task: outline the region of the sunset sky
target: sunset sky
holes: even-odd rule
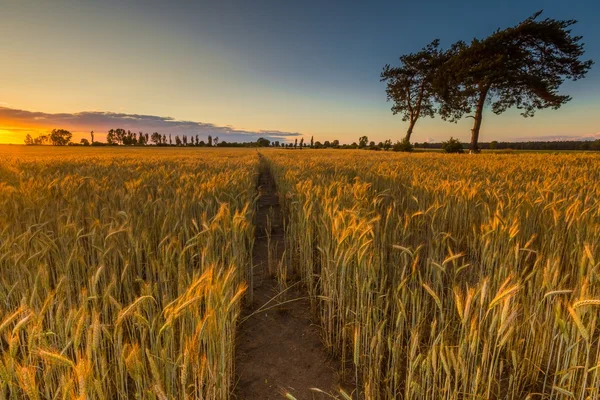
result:
[[[575,99],[558,111],[546,110],[526,120],[514,109],[498,117],[488,110],[484,117],[480,140],[531,140],[600,138],[600,2],[590,0],[558,1],[461,1],[459,6],[453,1],[256,1],[50,0],[3,0],[0,9],[0,143],[22,143],[25,134],[45,133],[55,127],[76,131],[76,139],[94,129],[97,139],[110,128],[123,128],[136,131],[219,136],[221,140],[255,140],[259,135],[278,140],[315,136],[315,140],[357,141],[364,134],[372,140],[402,139],[407,127],[400,116],[392,116],[379,75],[384,64],[395,64],[401,54],[418,50],[433,39],[439,37],[444,48],[456,41],[486,36],[498,28],[513,25],[541,8],[548,17],[579,20],[573,32],[584,37],[587,57],[597,61],[585,80],[566,83],[561,90]],[[452,125],[437,118],[420,120],[414,130],[413,141],[440,141],[452,136],[468,141],[471,118]]]

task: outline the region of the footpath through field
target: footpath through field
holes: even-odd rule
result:
[[[281,260],[285,246],[283,221],[276,186],[268,164],[261,156],[258,182],[259,196],[257,208],[255,241],[253,253],[254,277],[253,304],[248,303],[242,314],[242,323],[239,330],[236,359],[236,371],[239,379],[236,389],[236,399],[280,399],[290,395],[299,400],[332,398],[310,388],[315,388],[334,394],[339,382],[336,366],[324,349],[319,334],[319,328],[311,323],[310,305],[305,293],[295,286],[278,296],[281,290],[276,277],[276,266]],[[271,248],[271,272],[269,268],[269,244]]]

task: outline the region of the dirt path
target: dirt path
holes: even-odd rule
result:
[[[256,221],[256,236],[253,254],[254,274],[254,304],[248,304],[242,315],[243,322],[238,333],[236,361],[236,371],[239,378],[235,394],[237,399],[283,399],[288,392],[298,400],[331,398],[310,390],[310,388],[318,388],[326,392],[334,393],[338,385],[337,367],[324,350],[319,334],[319,328],[311,323],[310,307],[307,298],[296,301],[289,301],[307,296],[296,286],[291,286],[284,294],[273,299],[281,290],[275,272],[284,250],[284,229],[278,196],[273,178],[267,164],[261,159],[260,173],[258,182],[259,192]],[[272,271],[269,271],[269,241],[271,249]],[[267,303],[267,307],[277,307],[254,313]],[[277,306],[284,301],[289,302]]]

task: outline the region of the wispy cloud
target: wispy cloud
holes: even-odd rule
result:
[[[25,127],[48,129],[57,128],[67,129],[75,132],[84,133],[94,130],[98,137],[112,128],[120,128],[137,132],[158,132],[162,134],[183,135],[198,135],[204,139],[209,135],[218,136],[221,141],[253,141],[260,137],[264,137],[273,140],[285,140],[292,137],[302,136],[297,132],[287,132],[276,130],[253,130],[237,129],[230,126],[219,126],[209,123],[179,120],[173,118],[150,115],[92,111],[87,111],[75,113],[58,113],[54,114],[21,110],[0,106],[0,125],[9,123],[17,128],[11,128],[12,131],[26,131]]]

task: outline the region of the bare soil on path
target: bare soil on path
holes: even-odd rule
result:
[[[338,365],[326,352],[321,341],[319,327],[311,322],[310,305],[305,293],[298,285],[292,286],[282,295],[277,295],[282,291],[276,276],[276,266],[282,258],[285,246],[283,218],[274,180],[268,165],[261,157],[258,184],[259,195],[256,216],[256,234],[253,252],[254,278],[253,303],[248,300],[241,316],[241,324],[238,332],[236,354],[236,371],[238,379],[235,395],[236,399],[283,399],[288,392],[298,400],[333,398],[310,389],[317,388],[334,395],[339,387]],[[271,272],[269,268],[269,243],[271,248]]]

